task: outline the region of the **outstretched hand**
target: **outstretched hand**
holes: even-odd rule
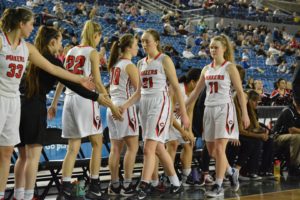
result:
[[[48,109],[47,115],[49,120],[53,120],[51,119],[55,118],[56,114],[56,107],[52,106],[51,105]]]
[[[93,82],[93,78],[91,77],[82,77],[80,81],[80,84],[85,88],[89,90],[94,90],[95,88],[95,83]]]

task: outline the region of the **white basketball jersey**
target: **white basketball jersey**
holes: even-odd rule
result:
[[[232,63],[230,62],[226,61],[217,69],[214,68],[214,63],[211,63],[208,67],[204,75],[205,76],[206,92],[205,106],[214,106],[228,103],[232,101],[231,94],[231,80],[229,75],[227,71],[227,67]]]
[[[127,100],[133,93],[134,89],[132,85],[129,77],[126,71],[126,66],[130,64],[132,64],[131,60],[125,59],[120,59],[110,70],[110,94],[112,101]]]
[[[2,41],[2,48],[0,52],[0,95],[8,97],[16,97],[20,95],[19,90],[19,85],[22,77],[25,70],[29,55],[29,51],[27,46],[25,40],[21,39],[16,49],[12,49],[10,43],[8,39],[4,33],[0,32],[0,38]]]
[[[167,85],[167,80],[163,66],[162,62],[165,56],[165,54],[163,54],[159,53],[150,63],[147,63],[147,57],[139,61],[138,65],[141,81],[142,86],[141,89],[141,94],[155,94],[159,92],[163,92],[167,91],[168,86]]]
[[[92,72],[91,67],[92,69],[90,58],[90,53],[95,49],[89,46],[76,46],[74,47],[68,51],[65,61],[64,66],[69,72],[87,77],[91,76]],[[65,93],[68,94],[75,94],[73,91],[67,88]]]

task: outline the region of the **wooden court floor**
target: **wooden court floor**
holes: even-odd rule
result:
[[[267,193],[250,195],[233,198],[225,199],[228,200],[300,200],[300,189],[294,189],[292,190],[280,191]]]

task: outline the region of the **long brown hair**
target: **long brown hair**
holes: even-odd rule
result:
[[[232,45],[230,40],[225,34],[221,34],[221,35],[216,36],[211,39],[213,40],[220,41],[224,48],[225,47],[226,49],[224,53],[224,59],[233,63],[235,62],[234,55],[234,53]]]
[[[131,34],[124,34],[120,39],[114,42],[111,48],[110,55],[108,63],[108,71],[116,64],[119,58],[121,53],[124,53],[127,47],[132,47],[133,43],[134,43],[134,39],[137,37]]]
[[[45,26],[41,26],[38,30],[37,35],[35,39],[34,44],[37,49],[42,55],[51,54],[49,49],[48,46],[51,40],[53,39],[57,39],[61,36],[61,32],[54,28]],[[27,95],[25,95],[29,98],[33,96],[34,95],[39,94],[39,71],[40,69],[31,63],[30,62],[28,69],[26,79],[26,84],[28,89],[27,91]]]
[[[8,33],[12,31],[17,29],[21,22],[25,23],[29,21],[33,18],[34,14],[29,10],[25,8],[9,8],[4,11],[0,20],[0,26],[1,30],[5,33]]]

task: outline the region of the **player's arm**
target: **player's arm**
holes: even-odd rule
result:
[[[236,91],[238,99],[242,112],[242,119],[244,127],[246,128],[250,125],[250,121],[249,118],[246,104],[246,100],[245,95],[243,90],[242,85],[241,79],[238,71],[235,65],[234,64],[230,64],[227,69],[232,83],[234,88]]]
[[[36,66],[53,75],[63,79],[69,80],[76,83],[80,83],[83,86],[89,89],[93,87],[94,86],[91,87],[89,79],[86,77],[81,77],[77,75],[71,73],[59,67],[54,65],[51,63],[41,55],[39,51],[33,45],[29,43],[27,43],[27,46],[29,50],[29,60]]]
[[[90,55],[91,66],[91,70],[93,78],[94,84],[95,82],[96,90],[100,93],[106,95],[107,95],[107,92],[104,86],[103,86],[100,74],[99,64],[100,65],[99,57],[99,53],[95,50],[93,50]]]
[[[196,100],[199,96],[201,92],[205,87],[205,77],[204,75],[207,69],[207,65],[206,68],[205,66],[201,72],[201,74],[199,80],[196,85],[196,86],[188,98],[185,102],[185,105],[188,107],[192,105],[192,104],[196,102]]]
[[[56,89],[54,97],[49,108],[48,109],[48,118],[51,119],[55,118],[56,114],[57,107],[58,101],[64,87],[64,85],[60,83],[58,83]]]
[[[162,63],[163,65],[166,76],[167,77],[170,84],[173,88],[174,92],[174,95],[176,95],[179,105],[181,113],[181,118],[183,125],[186,129],[188,129],[190,125],[190,122],[188,118],[184,101],[180,90],[178,81],[176,73],[174,64],[170,57],[169,56],[165,56]]]

